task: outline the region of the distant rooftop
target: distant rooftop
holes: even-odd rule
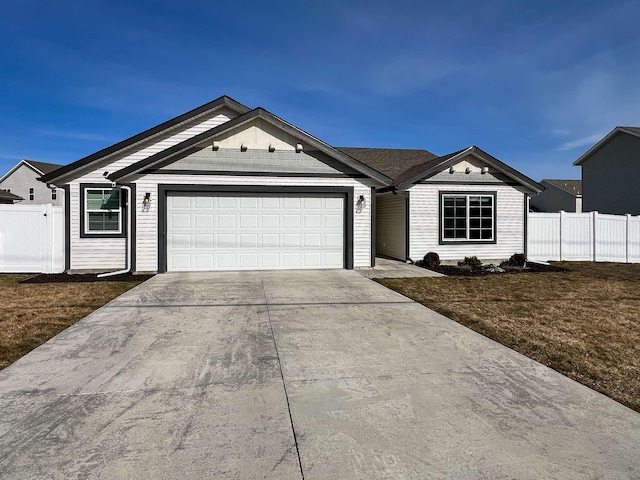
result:
[[[543,179],[542,182],[550,184],[559,188],[565,191],[574,195],[582,195],[582,189],[581,180],[550,179]]]

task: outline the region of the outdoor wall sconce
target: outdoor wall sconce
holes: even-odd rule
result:
[[[150,205],[150,197],[151,193],[150,192],[146,192],[144,197],[143,200],[142,204],[143,208],[143,212],[149,211]]]

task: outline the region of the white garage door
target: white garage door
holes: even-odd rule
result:
[[[344,268],[344,197],[240,196],[222,196],[202,194],[169,194],[167,200],[167,271],[268,269]]]

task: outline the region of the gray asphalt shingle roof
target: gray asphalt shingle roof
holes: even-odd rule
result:
[[[406,171],[413,166],[423,164],[438,158],[438,156],[424,149],[403,149],[381,148],[345,147],[334,147],[338,150],[354,158],[362,163],[393,179],[397,179]]]

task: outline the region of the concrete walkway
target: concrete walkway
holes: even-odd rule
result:
[[[460,479],[640,479],[640,415],[353,272],[335,271],[168,274],[157,276],[105,306],[0,373],[0,479],[139,478],[236,479],[307,479],[445,478]]]
[[[443,275],[437,272],[419,267],[397,260],[386,258],[376,257],[375,267],[365,267],[357,268],[356,271],[366,278],[399,278],[432,277],[442,277]]]

